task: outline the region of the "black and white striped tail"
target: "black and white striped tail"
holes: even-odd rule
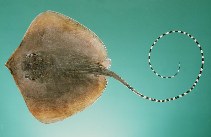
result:
[[[154,74],[161,78],[173,78],[179,73],[180,69],[180,61],[179,63],[177,72],[173,75],[171,76],[164,76],[159,74],[153,69],[150,58],[152,50],[155,45],[160,39],[166,35],[173,33],[181,33],[189,36],[190,38],[191,36],[191,35],[185,32],[181,31],[171,31],[167,32],[159,36],[153,43],[150,48],[148,56],[148,62],[151,69],[153,73],[156,73]]]
[[[164,36],[173,33],[180,33],[188,36],[196,43],[199,48],[201,55],[201,64],[202,62],[199,73],[195,81],[191,87],[185,92],[177,96],[165,99],[157,99],[146,96],[137,91],[132,87],[124,80],[119,76],[115,73],[111,71],[107,70],[106,74],[116,79],[122,83],[126,86],[132,91],[139,96],[145,99],[156,102],[166,102],[178,99],[186,95],[192,91],[194,89],[198,82],[202,74],[203,69],[204,65],[204,54],[201,46],[197,40],[193,36],[186,32],[177,30],[173,30],[175,31],[170,31],[165,33],[158,37],[152,45],[149,52],[149,63],[150,67],[154,73],[158,76],[162,78],[172,78],[178,74],[180,69],[180,64],[179,62],[179,67],[177,73],[175,75],[171,76],[162,76],[155,72],[155,71],[152,67],[151,63],[150,62],[150,54],[154,45],[156,44],[156,42]]]
[[[149,51],[148,62],[149,60],[149,65],[152,71],[158,76],[162,78],[172,78],[176,76],[179,72],[180,68],[180,64],[179,62],[179,67],[177,72],[172,76],[163,76],[159,74],[153,69],[150,61],[150,57],[152,49],[158,41],[160,39],[166,35],[173,33],[180,33],[186,35],[192,39],[197,45],[199,48],[201,55],[201,65],[199,73],[195,81],[191,87],[185,92],[179,95],[172,98],[165,99],[161,100],[154,100],[157,102],[166,102],[168,101],[177,99],[182,97],[186,95],[192,91],[194,89],[198,82],[201,76],[203,70],[204,64],[204,54],[201,46],[197,40],[193,36],[188,33],[184,31],[176,30],[172,30],[174,31],[170,31],[163,34],[158,37],[154,42],[151,47]]]

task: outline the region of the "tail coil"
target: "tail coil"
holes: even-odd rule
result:
[[[163,76],[157,73],[153,68],[150,61],[150,56],[153,48],[158,41],[160,39],[166,35],[173,33],[180,33],[186,35],[192,39],[197,45],[199,48],[201,55],[202,62],[199,73],[195,81],[191,87],[185,92],[181,94],[174,97],[169,98],[165,99],[157,99],[146,96],[136,90],[131,86],[123,79],[120,76],[113,72],[108,70],[106,70],[105,74],[114,78],[119,81],[126,86],[133,92],[137,95],[145,99],[156,102],[166,102],[174,100],[181,98],[189,93],[194,89],[198,82],[201,76],[203,70],[204,64],[204,56],[202,48],[198,41],[193,36],[186,32],[177,30],[173,30],[175,31],[170,31],[163,34],[158,37],[154,42],[151,47],[149,51],[149,55],[148,57],[149,65],[152,71],[158,76],[162,78],[172,78],[176,76],[179,72],[180,68],[180,64],[179,62],[179,67],[177,72],[174,75],[170,76]]]
[[[197,83],[198,83],[202,73],[204,65],[204,54],[201,46],[197,40],[193,36],[186,32],[177,30],[173,30],[175,31],[170,31],[163,34],[158,37],[154,42],[150,48],[149,53],[149,58],[148,62],[149,60],[149,65],[152,71],[158,76],[162,78],[172,78],[176,76],[179,72],[180,68],[180,64],[179,62],[179,67],[177,73],[172,76],[164,76],[160,75],[153,69],[150,61],[150,57],[152,50],[152,49],[158,41],[160,39],[166,35],[173,33],[178,33],[183,34],[191,38],[196,44],[199,48],[201,55],[201,60],[202,62],[200,70],[198,75],[195,81],[191,87],[185,92],[177,96],[170,98],[165,99],[163,100],[159,100],[155,99],[156,102],[165,102],[173,100],[175,100],[184,96],[191,92],[195,87]]]
[[[167,102],[173,100],[175,100],[184,96],[191,92],[195,87],[197,84],[201,76],[203,70],[204,64],[204,56],[202,48],[198,41],[193,36],[186,32],[177,30],[173,30],[175,31],[170,31],[163,34],[158,37],[154,42],[151,47],[149,51],[148,60],[149,58],[148,62],[151,69],[156,75],[162,78],[172,78],[176,76],[179,72],[180,68],[180,64],[179,62],[179,67],[177,72],[172,76],[163,76],[157,73],[153,68],[150,61],[150,56],[153,48],[158,41],[163,37],[169,34],[174,33],[178,33],[186,35],[192,39],[197,45],[199,48],[201,55],[202,62],[199,73],[195,81],[191,87],[185,92],[179,95],[174,97],[161,100],[155,99],[148,99],[150,98],[145,96],[139,95],[142,97],[149,100],[157,102]]]

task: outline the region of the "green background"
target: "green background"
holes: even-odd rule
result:
[[[0,0],[0,109],[0,137],[168,137],[207,137],[211,136],[211,98],[210,86],[211,49],[210,45],[211,41],[211,1],[207,0]],[[192,40],[186,36],[179,34],[175,34],[169,35],[160,40],[153,50],[151,58],[153,66],[157,72],[163,75],[171,75],[175,73],[177,69],[179,60],[181,63],[181,71],[178,76],[172,79],[161,79],[153,74],[148,65],[148,52],[151,45],[156,38],[161,34],[170,30],[184,30],[196,37],[202,46],[205,56],[205,69],[199,82],[193,92],[181,99],[172,102],[164,103],[155,103],[140,98],[131,92],[124,86],[112,78],[108,78],[108,85],[102,96],[96,103],[79,113],[60,122],[49,124],[43,124],[36,120],[28,110],[22,97],[10,73],[4,65],[10,56],[20,43],[25,32],[31,22],[37,14],[47,10],[51,10],[59,12],[71,17],[78,21],[92,30],[100,37],[107,47],[109,58],[113,59],[111,69],[120,75],[137,89],[146,95],[159,98],[171,97],[186,91],[192,84],[195,80],[199,71],[201,63],[201,58],[199,50]]]

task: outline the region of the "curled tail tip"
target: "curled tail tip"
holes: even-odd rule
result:
[[[176,96],[164,99],[160,99],[152,98],[141,93],[137,91],[124,80],[119,76],[115,73],[111,71],[107,70],[102,74],[109,76],[110,76],[121,82],[123,84],[138,96],[142,98],[150,101],[159,102],[163,103],[172,101],[176,100],[185,96],[191,92],[192,92],[195,87],[197,84],[201,76],[203,70],[204,62],[204,58],[203,51],[201,47],[202,46],[197,46],[200,48],[200,52],[202,56],[202,65],[200,69],[200,71],[195,81],[191,87],[191,88],[181,94],[180,94]],[[175,31],[170,31],[160,36],[154,43],[151,47],[149,53],[149,57],[148,55],[149,62],[148,62],[151,69],[153,73],[154,73],[158,76],[162,78],[172,78],[176,76],[180,71],[181,67],[180,68],[181,64],[179,61],[178,68],[178,69],[174,76],[170,76],[168,77],[160,75],[154,70],[151,63],[150,62],[150,58],[151,52],[153,47],[159,39],[168,34],[176,32],[184,34],[188,36],[195,41],[197,41],[193,36],[186,32],[178,30],[173,30]],[[198,42],[194,42],[198,45],[199,45]]]
[[[180,62],[179,61],[178,68],[178,69],[175,75],[176,75],[180,72],[181,66]]]
[[[152,68],[151,64],[149,64],[152,71],[155,75],[161,78],[168,79],[173,78],[179,74],[181,67],[181,65],[179,61],[177,72],[173,75],[169,76],[164,76],[159,74]]]

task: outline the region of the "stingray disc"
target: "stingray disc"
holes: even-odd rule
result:
[[[38,15],[31,24],[26,33],[20,45],[10,58],[6,64],[14,78],[15,81],[20,90],[23,97],[31,113],[40,121],[44,123],[49,123],[61,120],[78,112],[81,111],[96,101],[98,97],[102,94],[107,82],[105,76],[94,74],[96,72],[101,68],[107,68],[109,64],[105,47],[99,38],[92,32],[88,29],[72,19],[56,12],[48,11]]]

